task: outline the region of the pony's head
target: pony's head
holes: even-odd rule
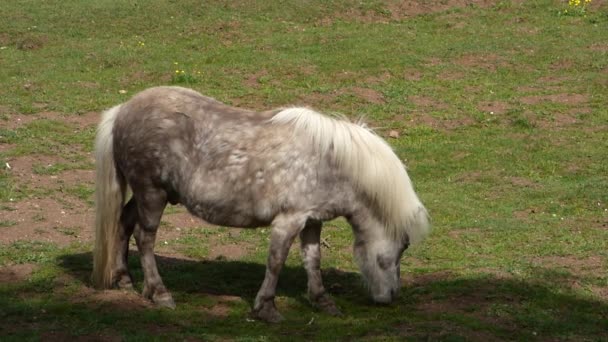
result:
[[[398,296],[400,288],[400,264],[403,253],[409,246],[410,240],[407,234],[395,234],[386,228],[382,222],[371,216],[358,215],[357,219],[350,219],[355,234],[354,249],[354,256],[373,299],[377,303],[388,304]],[[427,212],[422,207],[415,220],[418,224],[427,225]]]

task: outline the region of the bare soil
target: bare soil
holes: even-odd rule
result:
[[[19,264],[6,266],[0,268],[0,283],[9,284],[14,283],[18,283],[27,280],[37,267],[35,264],[26,263],[24,264]]]
[[[10,115],[9,120],[1,120],[0,124],[10,130],[18,129],[36,120],[46,119],[65,123],[78,128],[87,128],[98,124],[100,119],[100,112],[89,112],[81,114],[67,115],[57,112],[42,112],[34,114],[25,114],[13,113],[6,107],[4,108],[0,108],[0,114],[4,113]],[[46,105],[41,103],[39,106],[43,107]]]
[[[367,88],[359,87],[353,87],[349,89],[353,93],[358,97],[368,102],[375,104],[381,104],[385,103],[385,100],[383,95],[379,92],[375,90]]]
[[[519,99],[522,103],[530,105],[535,105],[544,102],[551,102],[568,105],[579,105],[584,104],[588,102],[588,96],[582,94],[563,93],[559,94],[545,95],[540,95],[526,96]]]

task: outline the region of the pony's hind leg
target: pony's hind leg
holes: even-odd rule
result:
[[[167,290],[158,271],[154,253],[154,246],[157,232],[161,217],[167,202],[167,196],[165,192],[161,190],[153,190],[149,189],[142,194],[135,195],[137,200],[138,223],[135,230],[134,234],[140,254],[141,263],[144,274],[143,296],[151,300],[157,305],[171,308],[175,308],[175,304],[171,295]]]
[[[116,261],[115,267],[113,273],[113,284],[119,288],[124,289],[132,289],[133,287],[132,278],[128,269],[128,259],[129,241],[137,221],[137,208],[134,197],[123,207],[120,219],[119,233],[118,237],[119,241],[115,259]]]
[[[320,268],[321,251],[320,246],[320,238],[322,225],[322,221],[309,220],[300,234],[301,248],[304,267],[306,271],[308,279],[308,293],[309,299],[314,306],[331,315],[337,316],[342,314],[336,306],[334,302],[326,292],[323,283]]]

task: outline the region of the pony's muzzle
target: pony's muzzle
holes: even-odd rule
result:
[[[394,288],[381,294],[374,294],[372,295],[374,303],[385,305],[389,304],[393,301],[399,297],[399,288]]]

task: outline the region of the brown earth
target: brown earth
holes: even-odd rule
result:
[[[13,113],[9,108],[5,107],[0,109],[0,114],[10,115],[10,119],[6,120],[0,120],[0,127],[4,127],[10,130],[18,129],[34,121],[43,119],[61,122],[80,128],[87,128],[98,124],[100,117],[100,112],[89,112],[81,114],[66,115],[56,112],[42,112],[34,114],[23,114]],[[43,107],[46,105],[41,103],[37,105]]]
[[[30,276],[34,271],[38,267],[34,264],[24,263],[26,264],[21,264],[11,265],[0,268],[0,282],[5,284],[9,283],[17,283],[22,282],[28,280]]]
[[[378,23],[387,22],[391,20],[401,20],[420,15],[440,12],[455,8],[460,8],[473,5],[484,8],[492,6],[499,2],[495,0],[455,0],[433,1],[414,0],[398,1],[393,0],[386,3],[380,8],[374,9],[363,9],[355,7],[341,13],[334,14],[330,17],[324,17],[316,23],[321,26],[329,26],[337,19],[354,20],[367,23]]]

